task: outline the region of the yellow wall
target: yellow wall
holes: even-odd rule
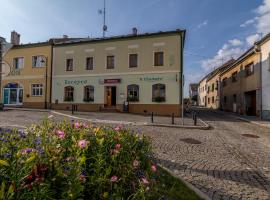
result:
[[[32,67],[32,56],[36,56],[41,55],[46,57],[47,59],[47,103],[50,99],[50,91],[51,57],[51,45],[47,44],[46,45],[42,44],[43,45],[23,45],[19,47],[13,47],[4,57],[4,62],[8,64],[12,72],[13,66],[13,59],[17,57],[24,57],[24,67],[19,70],[19,74],[15,75],[9,75],[5,74],[3,77],[2,88],[9,83],[18,83],[24,88],[23,102],[28,103],[44,103],[45,99],[46,83],[46,66],[38,68]],[[43,84],[43,96],[39,97],[31,96],[31,84]]]

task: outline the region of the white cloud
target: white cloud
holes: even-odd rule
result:
[[[231,44],[233,46],[239,46],[243,44],[243,42],[241,40],[237,39],[232,39],[234,40],[230,40],[228,41],[230,45]]]
[[[250,25],[254,24],[255,23],[257,18],[255,18],[253,19],[247,20],[247,21],[240,25],[240,27],[244,28],[249,26]]]
[[[270,0],[264,0],[263,5],[259,6],[256,11],[258,14],[263,15],[270,12]]]
[[[205,22],[200,23],[197,27],[199,29],[203,27],[208,25],[208,20],[203,21]]]
[[[219,66],[223,64],[227,61],[233,58],[235,59],[239,57],[244,51],[243,48],[241,48],[243,44],[244,43],[237,39],[232,39],[234,40],[230,40],[226,43],[223,46],[217,53],[213,58],[207,59],[201,61],[201,65],[202,69],[206,72],[208,72]]]
[[[249,46],[255,45],[253,44],[260,39],[260,35],[258,34],[253,34],[255,35],[251,35],[246,38],[246,41]]]

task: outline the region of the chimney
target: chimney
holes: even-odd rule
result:
[[[19,45],[20,43],[20,33],[19,35],[16,31],[12,31],[11,34],[11,44],[15,45]]]
[[[133,35],[137,35],[138,33],[138,31],[136,27],[135,26],[132,30]]]

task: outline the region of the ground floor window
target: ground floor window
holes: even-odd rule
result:
[[[93,102],[94,100],[94,87],[90,85],[86,86],[84,88],[84,102]]]
[[[23,88],[17,83],[9,83],[4,87],[3,92],[3,101],[5,105],[22,105],[23,101]]]
[[[155,102],[165,102],[166,98],[166,88],[165,84],[156,84],[152,85],[152,101]]]
[[[72,101],[74,100],[74,87],[70,86],[66,86],[64,89],[64,101],[69,101],[67,102]]]
[[[212,98],[212,103],[216,102],[215,101],[215,98],[213,96]]]
[[[43,85],[41,84],[32,84],[31,88],[32,88],[31,92],[32,90],[32,96],[42,96],[43,94]]]
[[[136,85],[132,84],[134,85],[128,85],[127,88],[128,93],[127,100],[133,102],[139,101],[139,87],[140,86]]]

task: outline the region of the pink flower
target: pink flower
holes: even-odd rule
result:
[[[154,165],[152,165],[151,168],[152,172],[156,172],[157,171],[157,167]]]
[[[134,160],[133,163],[133,167],[135,167],[135,168],[139,166],[140,164],[141,163],[137,160]]]
[[[141,178],[142,183],[146,185],[149,184],[149,180],[148,182],[147,178],[143,177],[144,178]]]
[[[84,128],[89,128],[89,125],[85,123],[83,125]]]
[[[116,150],[119,151],[121,147],[121,144],[116,144],[115,147]]]
[[[111,177],[110,181],[113,182],[117,182],[118,181],[118,177],[114,175],[114,176]]]
[[[88,143],[90,143],[86,140],[80,140],[79,142],[78,140],[78,145],[80,148],[84,148],[87,147]]]
[[[74,125],[76,129],[79,129],[81,126],[82,125],[78,122],[77,121]]]
[[[121,131],[123,129],[123,125],[119,125],[113,129],[116,131]]]
[[[57,134],[60,139],[64,139],[65,137],[65,132],[60,130],[59,131],[58,129]]]

